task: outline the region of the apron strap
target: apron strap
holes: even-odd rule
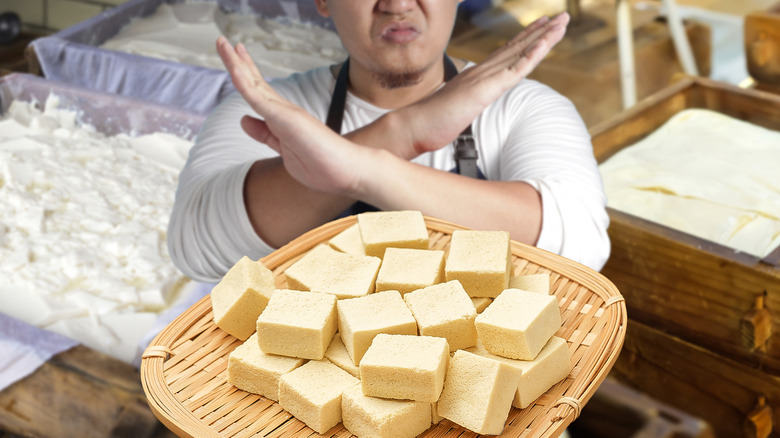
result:
[[[477,166],[478,154],[473,137],[471,125],[468,125],[455,141],[455,151],[456,173],[473,178],[480,178]],[[333,91],[326,122],[327,126],[337,133],[341,132],[347,94],[348,82],[349,58],[347,58],[339,71]],[[448,81],[458,74],[457,68],[449,57],[445,53],[444,58],[445,81]]]

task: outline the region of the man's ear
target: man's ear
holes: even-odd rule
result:
[[[327,0],[314,0],[315,4],[320,15],[324,17],[329,17],[330,15],[327,4]]]

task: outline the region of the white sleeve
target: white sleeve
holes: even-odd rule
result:
[[[510,93],[499,107],[506,112],[503,119],[511,121],[511,126],[500,128],[505,132],[497,134],[505,139],[497,165],[498,179],[526,181],[540,193],[542,201],[542,228],[536,246],[563,256],[600,271],[610,254],[610,242],[607,232],[609,217],[606,211],[606,198],[588,132],[574,105],[567,99],[551,89],[533,81],[524,81],[521,92]]]
[[[252,164],[257,160],[277,156],[274,151],[246,135],[239,123],[244,114],[256,114],[238,93],[234,93],[223,101],[206,120],[190,153],[184,168],[180,174],[176,196],[168,228],[168,247],[173,262],[185,275],[197,281],[218,282],[234,263],[245,255],[255,260],[270,253],[273,249],[258,237],[250,223],[243,199],[244,178]]]

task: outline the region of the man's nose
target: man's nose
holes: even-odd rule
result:
[[[408,12],[414,8],[417,4],[417,0],[379,0],[378,8],[382,12],[392,14],[403,14]]]

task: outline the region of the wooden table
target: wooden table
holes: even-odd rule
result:
[[[0,438],[19,436],[39,438],[90,438],[118,437],[137,438],[172,438],[176,436],[157,420],[148,406],[140,381],[139,372],[132,366],[86,347],[79,345],[50,359],[32,374],[0,392]]]

